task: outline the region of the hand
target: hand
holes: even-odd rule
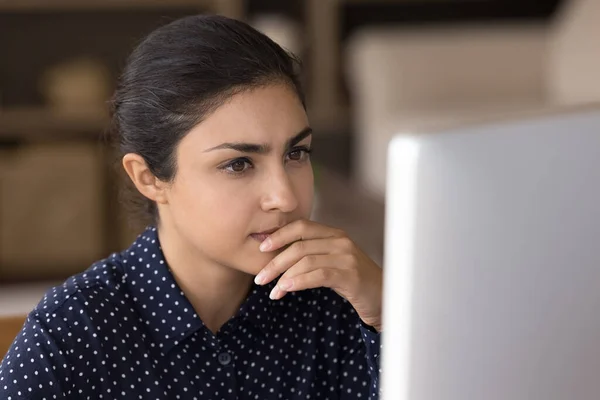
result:
[[[275,232],[260,245],[260,250],[264,252],[275,251],[291,244],[266,265],[255,278],[256,284],[263,285],[268,283],[283,273],[270,295],[271,299],[280,299],[288,292],[320,287],[329,287],[350,302],[364,323],[381,332],[382,290],[382,269],[365,255],[343,231],[306,220],[299,220],[286,225]]]

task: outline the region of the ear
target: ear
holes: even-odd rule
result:
[[[151,172],[143,158],[139,155],[134,153],[127,153],[122,160],[122,164],[126,172],[140,193],[149,199],[162,204],[166,204],[167,202],[166,189],[168,188],[168,184],[158,178]]]

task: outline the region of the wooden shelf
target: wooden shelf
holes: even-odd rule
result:
[[[108,115],[100,112],[90,112],[70,113],[58,112],[49,108],[40,107],[38,108],[21,107],[17,108],[0,109],[0,139],[7,140],[36,140],[95,139],[99,138],[109,125]]]
[[[0,12],[10,11],[11,12],[36,12],[59,11],[102,10],[139,9],[197,8],[213,7],[220,0],[0,0]]]

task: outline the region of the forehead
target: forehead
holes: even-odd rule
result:
[[[186,138],[189,143],[206,148],[217,146],[223,142],[270,143],[274,144],[283,143],[308,126],[308,119],[299,98],[293,90],[285,85],[273,85],[242,92],[233,96],[199,124],[190,131]]]

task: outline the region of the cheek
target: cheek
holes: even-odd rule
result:
[[[250,274],[256,274],[276,255],[273,253],[262,253],[258,251],[259,244],[247,236],[257,209],[257,195],[251,187],[247,187],[240,181],[235,185],[230,182],[219,182],[204,180],[200,183],[194,184],[188,181],[178,192],[174,192],[172,205],[175,222],[179,231],[183,232],[192,245],[210,259]],[[253,185],[254,189],[259,186]]]
[[[299,208],[298,213],[304,218],[308,219],[311,213],[313,204],[314,188],[314,180],[313,173],[311,168],[307,168],[302,171],[298,175],[294,180],[295,192],[298,199]]]
[[[234,186],[212,179],[199,179],[184,179],[176,183],[172,195],[172,205],[173,211],[177,216],[177,224],[187,226],[186,231],[195,238],[196,245],[204,245],[219,248],[225,248],[236,245],[236,238],[245,235],[252,207],[250,195],[240,196],[240,190],[235,190]]]

